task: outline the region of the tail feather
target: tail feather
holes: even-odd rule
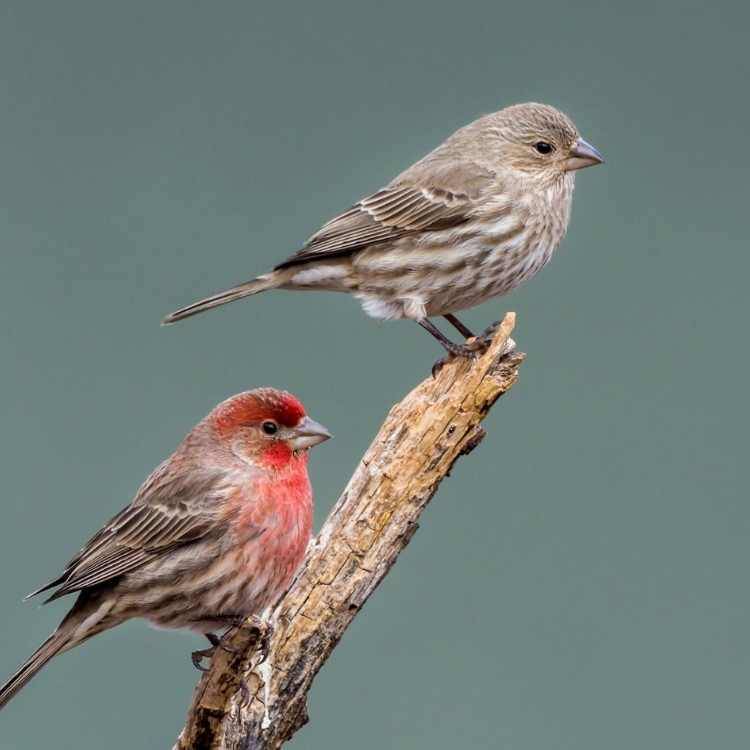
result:
[[[14,674],[0,688],[0,710],[50,661],[50,660],[68,646],[69,640],[68,633],[57,631],[50,636]]]
[[[163,319],[162,324],[167,325],[174,323],[205,311],[267,290],[279,287],[285,281],[286,275],[277,271],[263,275],[234,287],[193,303],[170,314]]]

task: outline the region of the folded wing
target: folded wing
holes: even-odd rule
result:
[[[372,245],[392,240],[412,233],[436,230],[460,225],[469,219],[476,200],[493,179],[493,174],[476,165],[448,163],[442,168],[433,164],[429,170],[420,170],[420,162],[412,168],[413,176],[407,172],[390,185],[361,200],[351,208],[328,222],[310,238],[303,248],[275,268],[282,269],[316,260],[345,256]],[[419,179],[423,171],[430,176],[428,180]]]
[[[27,596],[31,597],[48,590],[59,587],[45,602],[48,602],[73,592],[80,591],[117,578],[142,566],[177,547],[192,543],[209,535],[222,533],[224,525],[209,509],[209,504],[200,502],[192,503],[190,510],[183,499],[188,488],[181,484],[177,494],[170,493],[170,485],[147,484],[143,486],[157,487],[146,496],[139,495],[134,502],[115,516],[96,534],[87,543],[67,565],[61,575]],[[198,490],[210,491],[203,482]]]

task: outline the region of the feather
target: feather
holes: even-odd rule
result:
[[[111,519],[80,551],[67,565],[62,574],[44,586],[27,595],[27,599],[45,591],[59,587],[45,602],[112,580],[144,565],[175,547],[191,543],[209,534],[221,532],[225,522],[218,520],[215,514],[186,514],[179,506],[167,501],[165,495],[171,489],[170,485],[157,482],[150,487],[151,496],[137,498],[137,502],[126,507]],[[206,481],[202,480],[194,489],[197,494],[206,491]]]
[[[494,175],[480,167],[470,163],[457,170],[454,164],[430,170],[430,180],[420,179],[419,162],[413,168],[413,177],[408,171],[388,186],[361,200],[354,206],[328,222],[310,238],[303,248],[274,269],[280,270],[316,260],[321,260],[348,255],[367,247],[396,239],[416,232],[457,226],[467,221],[482,190],[492,182]]]

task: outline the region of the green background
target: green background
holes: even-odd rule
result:
[[[691,749],[746,747],[749,658],[747,439],[748,121],[747,6],[696,2],[561,3],[325,2],[3,2],[0,9],[0,385],[2,497],[0,671],[9,673],[53,628],[67,605],[21,604],[21,596],[53,575],[91,532],[128,501],[144,477],[215,403],[238,390],[268,383],[293,390],[338,437],[312,454],[318,528],[391,404],[428,373],[440,350],[414,323],[374,323],[347,296],[274,293],[165,330],[157,322],[172,308],[264,270],[297,248],[323,221],[370,192],[473,117],[517,101],[538,100],[561,106],[608,159],[605,166],[580,173],[570,233],[551,264],[534,282],[465,315],[479,329],[509,309],[518,311],[517,342],[529,354],[519,383],[487,419],[488,438],[441,488],[407,551],[343,639],[311,691],[310,723],[291,748],[574,750]],[[169,748],[180,726],[197,676],[187,657],[198,637],[160,632],[134,621],[54,661],[0,716],[0,748]]]

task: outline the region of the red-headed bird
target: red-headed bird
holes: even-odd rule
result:
[[[486,346],[492,326],[478,339],[460,345],[449,340],[429,318],[441,315],[467,339],[474,335],[454,314],[506,293],[541,271],[562,239],[568,226],[576,170],[604,162],[599,152],[579,136],[576,126],[565,114],[548,105],[527,102],[484,116],[457,131],[438,147],[387,185],[328,222],[297,252],[269,273],[175,311],[162,321],[169,324],[232,301],[270,289],[340,291],[355,295],[368,315],[380,319],[413,319],[437,338],[450,355],[472,356]]]
[[[67,565],[61,575],[29,596],[57,588],[47,601],[78,591],[78,599],[56,630],[0,689],[0,709],[53,657],[130,618],[141,617],[163,627],[192,629],[207,635],[214,647],[220,641],[214,632],[227,629],[248,616],[260,613],[286,589],[303,559],[312,529],[313,497],[307,469],[307,449],[331,437],[327,429],[307,416],[301,402],[289,393],[262,387],[233,396],[216,407],[186,436],[175,452],[147,478],[130,504],[108,522]],[[210,648],[195,655],[210,654]]]

